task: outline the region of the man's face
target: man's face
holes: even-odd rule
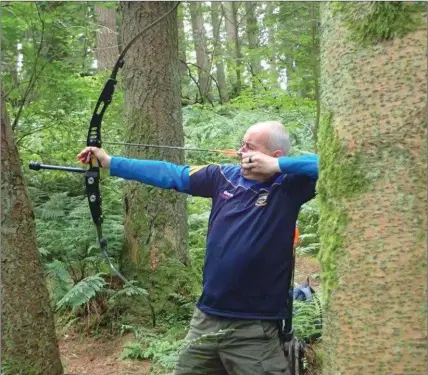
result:
[[[248,158],[248,154],[262,153],[272,157],[276,157],[280,156],[281,152],[280,150],[273,151],[269,149],[269,140],[268,136],[269,132],[265,129],[256,127],[248,129],[244,136],[241,147],[238,151],[241,157],[241,162],[244,158]],[[261,181],[265,180],[271,176],[271,174],[262,173],[249,170],[245,170],[241,169],[241,174],[246,178],[252,180],[257,180]]]
[[[238,152],[242,154],[254,152],[260,152],[268,155],[273,156],[273,152],[268,150],[267,146],[268,144],[268,133],[266,130],[254,128],[249,128],[244,136],[241,147]]]

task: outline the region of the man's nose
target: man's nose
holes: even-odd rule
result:
[[[246,150],[245,146],[241,146],[238,151],[238,153],[245,153],[246,151]]]

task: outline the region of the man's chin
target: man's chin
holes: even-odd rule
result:
[[[245,179],[259,181],[263,181],[271,177],[264,174],[257,173],[245,172],[241,169],[240,172],[242,177],[243,176]]]

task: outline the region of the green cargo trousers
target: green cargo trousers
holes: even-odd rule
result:
[[[196,308],[191,320],[189,332],[186,337],[188,344],[179,357],[178,363],[173,375],[290,375],[288,365],[280,343],[277,322],[272,321],[232,319],[208,315]]]

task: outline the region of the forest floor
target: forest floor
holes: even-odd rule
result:
[[[69,334],[62,337],[59,341],[60,352],[65,375],[142,375],[150,373],[150,362],[146,361],[125,360],[121,360],[120,356],[123,351],[124,345],[129,341],[135,341],[133,334],[130,334],[118,337],[94,337],[75,334]]]
[[[133,334],[128,334],[116,337],[110,336],[111,337],[104,336],[94,337],[76,333],[63,334],[59,341],[59,346],[65,375],[141,375],[150,374],[151,363],[149,361],[121,360],[120,357],[126,343],[135,341]],[[300,284],[305,281],[306,277],[310,276],[311,284],[316,290],[319,285],[319,280],[312,276],[320,273],[320,265],[313,257],[297,255],[296,260],[296,266],[295,283]]]
[[[320,275],[321,271],[321,268],[319,263],[314,257],[302,255],[297,255],[296,258],[295,273],[294,282],[297,284],[301,284],[305,281],[307,276],[309,276],[311,285],[315,290],[319,287],[320,283],[320,278],[314,278],[314,275]]]

